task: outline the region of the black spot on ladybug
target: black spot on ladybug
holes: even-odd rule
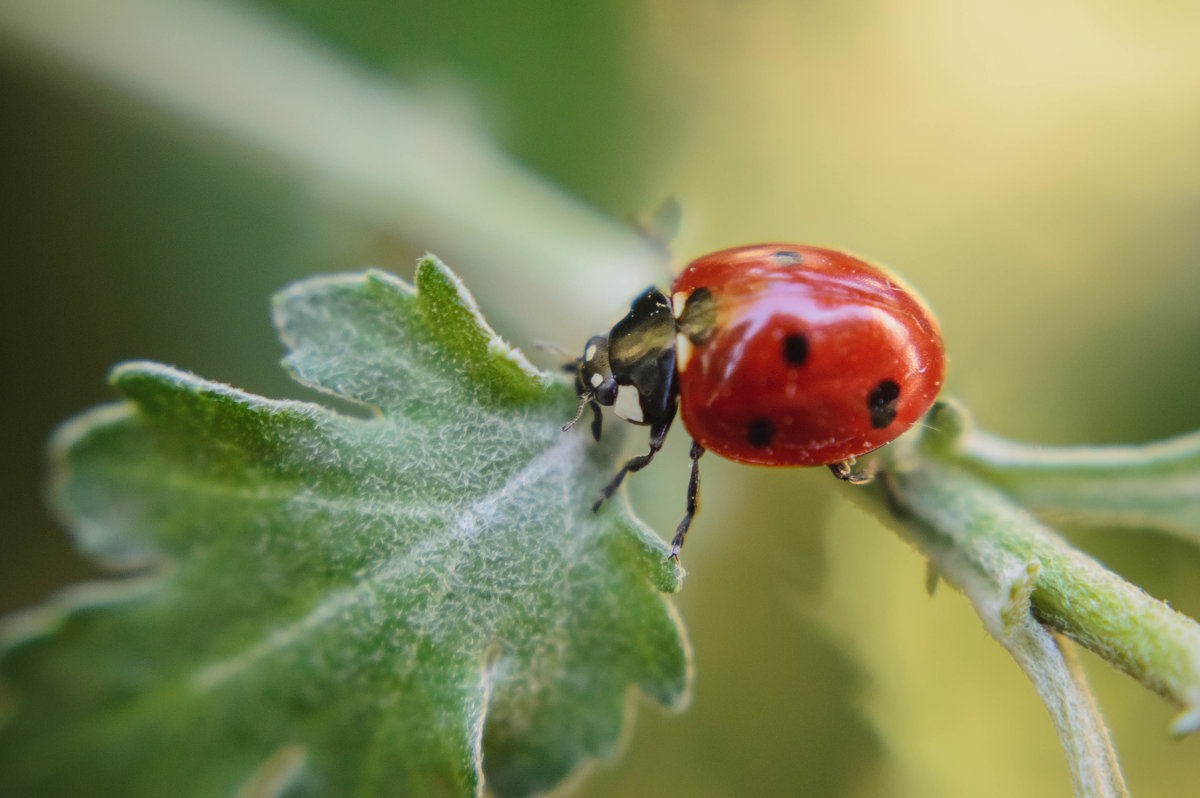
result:
[[[773,256],[780,265],[787,266],[798,266],[802,265],[803,259],[799,252],[788,250],[781,250],[773,253]]]
[[[775,426],[769,419],[763,418],[758,418],[751,421],[747,428],[747,440],[750,445],[757,447],[766,447],[770,445],[773,439],[775,432]]]
[[[888,379],[880,382],[868,396],[867,405],[870,416],[872,427],[879,429],[889,426],[895,418],[900,391],[899,385],[892,380]]]
[[[796,366],[803,364],[807,360],[808,354],[808,345],[806,337],[802,334],[794,333],[786,336],[782,341],[783,347],[783,355],[786,362],[791,365]]]

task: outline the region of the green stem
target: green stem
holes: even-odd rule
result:
[[[1200,541],[1200,432],[1144,445],[1051,447],[1015,443],[968,427],[956,443],[956,456],[973,470],[1032,510],[1071,520],[1160,530],[1194,542]]]
[[[998,486],[996,466],[1004,457],[986,457],[1003,449],[966,443],[992,440],[970,430],[967,415],[952,403],[942,402],[930,413],[924,426],[871,456],[880,477],[871,488],[847,486],[845,494],[871,511],[927,557],[934,577],[943,577],[969,597],[989,632],[1006,648],[1030,678],[1052,716],[1072,769],[1077,796],[1128,796],[1107,729],[1081,671],[1062,635],[1086,647],[1183,709],[1171,728],[1178,735],[1200,730],[1200,626],[1085,555],[1036,518],[1019,499]],[[1192,472],[1178,464],[1194,458],[1189,440],[1150,458],[1127,457],[1139,484],[1165,472],[1186,481]],[[1121,478],[1122,471],[1089,452],[1066,454],[1068,470],[1090,470],[1102,478]],[[1053,453],[1020,458],[1018,468],[1044,468]]]
[[[1172,728],[1179,735],[1200,729],[1200,625],[1126,581],[1074,547],[1001,492],[962,467],[931,460],[917,467],[891,473],[893,492],[910,516],[908,526],[922,549],[953,547],[956,557],[998,578],[996,564],[1015,557],[1036,571],[1028,595],[1028,608],[1039,622],[1088,648],[1183,709]],[[1013,595],[1005,616],[1014,620],[1024,608],[1023,596]],[[942,574],[954,580],[954,567]]]

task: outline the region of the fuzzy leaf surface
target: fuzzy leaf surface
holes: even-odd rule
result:
[[[126,401],[91,411],[65,425],[53,444],[56,506],[84,552],[133,575],[66,591],[48,605],[7,619],[0,642],[0,794],[13,795],[229,796],[234,795],[471,796],[487,788],[499,796],[526,796],[554,786],[587,759],[612,753],[621,732],[632,685],[665,706],[685,700],[689,669],[684,633],[661,592],[677,590],[679,576],[663,545],[617,502],[595,515],[589,505],[613,469],[613,445],[594,446],[583,430],[559,431],[575,407],[570,388],[533,369],[490,330],[456,276],[429,257],[418,266],[415,289],[382,272],[305,280],[276,297],[274,319],[290,352],[285,362],[299,381],[364,406],[362,418],[311,403],[265,399],[158,364],[133,362],[116,368],[111,380]]]

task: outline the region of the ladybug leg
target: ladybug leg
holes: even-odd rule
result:
[[[835,477],[851,484],[865,484],[870,482],[874,479],[876,469],[869,466],[863,469],[857,471],[853,470],[853,460],[845,460],[835,463],[829,464],[829,468]]]
[[[593,506],[593,512],[598,511],[602,504],[612,496],[622,483],[627,474],[639,471],[651,462],[654,456],[661,448],[675,415],[673,408],[667,418],[652,425],[649,442],[650,449],[647,454],[638,456],[631,459],[621,468],[610,482],[601,492],[601,496]]]
[[[691,470],[687,494],[686,514],[678,526],[674,537],[671,543],[671,552],[668,559],[677,560],[687,534],[698,508],[699,475],[698,462],[706,449],[693,439],[690,452]]]
[[[592,401],[590,403],[593,413],[593,418],[591,426],[591,430],[594,440],[598,442],[601,438],[602,426],[602,412],[599,403]]]

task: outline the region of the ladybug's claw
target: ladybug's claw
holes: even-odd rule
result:
[[[869,466],[868,467],[857,471],[853,470],[853,460],[845,460],[839,462],[833,463],[828,466],[833,475],[840,480],[853,484],[866,484],[872,482],[875,476],[876,469]]]

